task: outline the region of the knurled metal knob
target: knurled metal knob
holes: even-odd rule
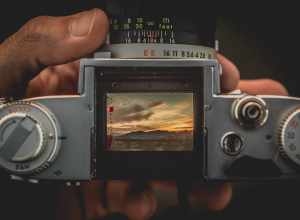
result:
[[[46,107],[36,104],[28,102],[16,102],[6,104],[0,107],[0,166],[13,174],[23,175],[28,175],[43,171],[45,169],[50,166],[57,156],[60,149],[60,142],[58,139],[60,132],[59,126],[56,119]]]
[[[279,131],[278,140],[279,138],[279,151],[282,156],[287,159],[299,165],[300,165],[300,108],[296,110],[291,112],[282,122]]]

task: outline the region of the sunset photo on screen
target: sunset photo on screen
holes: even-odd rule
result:
[[[193,93],[108,93],[107,97],[107,149],[113,151],[193,151],[194,114],[194,98]]]

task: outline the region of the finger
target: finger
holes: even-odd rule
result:
[[[157,208],[157,205],[156,198],[153,192],[149,190],[150,191],[145,191],[136,195],[130,195],[129,193],[126,205],[124,211],[127,216],[132,220],[145,220],[149,219],[154,215]]]
[[[49,82],[49,78],[48,80],[44,82],[44,81],[41,77],[41,75],[36,76],[34,79],[30,81],[26,92],[26,97],[30,98],[36,96],[44,96],[46,92],[44,91],[47,90],[48,92],[48,88],[49,88],[46,83]]]
[[[193,184],[189,198],[191,206],[195,209],[207,209],[212,211],[216,211],[223,210],[230,202],[232,195],[232,188],[230,184],[198,184]],[[154,187],[160,191],[164,192],[164,193],[169,191],[176,194],[177,190],[176,182],[159,182],[157,181],[152,183]]]
[[[205,208],[211,211],[220,211],[224,209],[230,202],[232,197],[232,188],[231,184],[225,183],[227,184],[222,184],[206,185],[202,184],[197,187],[193,189],[192,193],[190,195],[190,201],[191,205],[195,208]]]
[[[177,189],[178,184],[174,181],[154,181],[151,183],[153,191],[155,195],[156,201],[156,208],[157,212],[160,212],[165,210],[171,207],[175,207],[178,206],[178,187]]]
[[[287,96],[288,94],[288,92],[286,88],[280,83],[276,81],[269,79],[262,79],[258,80],[241,80],[239,83],[238,88],[242,91],[251,95],[278,95]]]
[[[149,219],[154,213],[156,209],[156,200],[151,188],[150,185],[144,182],[136,182],[114,181],[110,181],[107,186],[107,200],[108,208],[109,212],[117,212],[122,213],[128,216],[132,220],[142,220]]]
[[[77,86],[78,70],[74,69],[72,64],[66,64],[48,68],[42,71],[39,75],[29,82],[26,94],[27,97],[41,96],[56,95],[68,95],[75,94]]]
[[[99,181],[91,181],[93,182],[84,183],[81,187],[84,199],[84,208],[86,211],[86,218],[89,219],[97,219],[97,218],[106,216],[108,213],[104,206],[103,205],[100,200],[100,199],[102,195],[100,194],[104,192],[100,190],[103,188],[103,182]]]
[[[109,212],[123,212],[125,203],[127,198],[127,196],[129,189],[129,182],[123,181],[109,181],[107,184],[106,192],[107,204]]]
[[[77,60],[71,63],[72,64],[72,68],[75,70],[79,71],[80,69],[80,60]]]
[[[77,88],[78,80],[79,80],[80,64],[80,60],[76,60],[76,61],[70,63],[69,68],[70,66],[70,72],[74,73],[72,75],[73,79],[76,84],[76,88]]]
[[[60,81],[60,77],[53,71],[53,68],[48,68],[43,71],[34,79],[30,81],[27,90],[26,95],[27,93],[27,97],[42,96],[50,95],[54,95],[55,93],[59,88]]]
[[[77,83],[78,81],[79,69],[76,69],[76,65],[72,63],[71,63],[67,65],[59,65],[54,67],[54,72],[56,72],[60,77],[60,73],[62,73],[61,79],[62,78],[64,79],[61,81],[67,80],[67,82],[73,85],[73,88]]]
[[[61,64],[76,60],[94,51],[104,42],[108,28],[108,21],[106,15],[99,9],[83,12],[75,15],[63,17],[39,17],[30,21],[25,25],[15,34],[0,45],[0,95],[9,95],[16,86],[22,85],[30,80],[45,67]]]
[[[73,187],[63,187],[59,190],[59,194],[57,205],[56,218],[54,219],[61,220],[81,220],[82,211],[78,200],[77,193],[77,188]]]
[[[222,91],[225,92],[229,92],[236,89],[238,85],[238,83],[240,79],[240,74],[238,68],[229,60],[222,55],[221,54],[217,54],[217,58],[221,65],[222,65],[223,73],[221,77],[221,83]]]

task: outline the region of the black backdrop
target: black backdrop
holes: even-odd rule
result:
[[[298,84],[300,82],[297,55],[299,43],[297,37],[297,32],[299,27],[297,14],[291,5],[271,5],[267,4],[253,5],[244,3],[233,6],[217,6],[208,9],[204,9],[220,15],[217,28],[217,36],[221,44],[221,52],[233,60],[241,70],[242,78],[271,78],[281,81],[288,89],[290,94],[300,96],[300,90]],[[232,204],[224,212],[207,216],[207,218],[239,218],[277,217],[298,216],[298,204],[295,202],[300,195],[298,182],[284,182],[286,183],[237,184]],[[0,214],[2,219],[53,219],[53,211],[52,206],[55,200],[56,186],[36,186],[20,184],[10,184],[0,183]],[[99,2],[90,0],[82,1],[77,0],[45,1],[27,1],[5,0],[1,2],[0,15],[0,42],[13,33],[30,18],[40,15],[65,15],[96,6]]]

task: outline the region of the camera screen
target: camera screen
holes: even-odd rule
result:
[[[107,150],[114,151],[192,151],[194,146],[194,97],[193,93],[176,92],[160,93],[106,93],[107,113]]]

